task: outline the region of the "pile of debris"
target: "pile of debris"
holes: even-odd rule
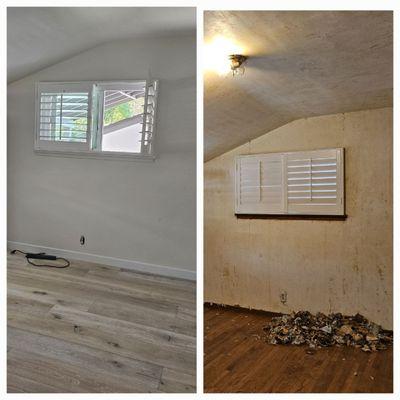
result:
[[[384,330],[378,325],[369,321],[360,314],[353,316],[344,316],[340,313],[327,315],[320,313],[313,315],[309,312],[305,311],[300,311],[289,315],[285,315],[278,317],[274,317],[263,329],[266,335],[266,341],[271,344],[285,344],[300,345],[307,344],[312,348],[317,348],[335,346],[352,346],[360,348],[366,352],[376,351],[385,349],[393,343],[393,331]]]

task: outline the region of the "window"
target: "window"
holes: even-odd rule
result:
[[[317,215],[344,215],[344,152],[343,148],[301,152],[275,153],[255,155],[237,156],[236,163],[235,214]]]
[[[35,150],[42,151],[70,152],[94,155],[115,155],[133,157],[154,157],[154,140],[157,96],[158,92],[158,81],[143,81],[113,82],[89,82],[63,83],[43,82],[37,84],[36,93],[36,121]]]

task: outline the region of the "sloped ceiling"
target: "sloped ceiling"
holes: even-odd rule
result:
[[[205,143],[205,159],[209,160],[254,138],[298,118],[391,106],[393,82],[392,73],[392,12],[346,11],[335,12],[327,11],[310,12],[302,11],[211,11],[205,13],[205,43],[219,35],[231,39],[243,48],[245,55],[249,55],[244,76],[233,77],[229,75],[221,76],[209,71],[205,73],[204,115]]]
[[[16,80],[96,46],[113,40],[156,36],[194,34],[196,27],[195,8],[135,7],[9,7],[7,14],[7,59],[8,83]]]

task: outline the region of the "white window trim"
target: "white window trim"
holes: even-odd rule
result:
[[[91,149],[92,136],[94,132],[98,134],[99,125],[95,127],[92,126],[93,120],[92,110],[93,108],[93,98],[92,94],[94,85],[100,85],[105,86],[129,84],[140,82],[146,82],[145,101],[147,98],[147,94],[149,83],[149,79],[136,79],[134,80],[91,81],[43,81],[35,83],[35,121],[34,144],[34,152],[39,155],[79,158],[110,159],[129,161],[154,161],[156,158],[155,146],[157,113],[157,92],[155,100],[155,116],[154,129],[152,137],[152,152],[150,154],[110,151],[104,151]],[[58,142],[56,146],[54,142],[44,143],[45,141],[39,139],[39,131],[40,116],[39,112],[41,87],[49,84],[53,88],[60,84],[60,90],[65,89],[65,85],[75,85],[80,88],[85,87],[90,87],[89,97],[88,126],[87,143]],[[159,80],[153,78],[150,82],[154,82],[159,88]],[[146,102],[144,112],[146,114]]]
[[[325,148],[305,151],[257,154],[236,156],[235,163],[235,215],[262,215],[293,216],[322,216],[345,217],[345,208],[344,167],[344,148]],[[338,200],[336,206],[332,206],[331,211],[327,212],[322,206],[320,210],[314,207],[311,212],[307,207],[303,207],[296,205],[297,211],[289,210],[288,206],[287,183],[287,157],[299,154],[303,155],[327,150],[330,151],[336,151],[337,175],[337,190]],[[242,206],[239,204],[240,194],[240,164],[241,159],[246,158],[253,158],[261,162],[263,156],[280,156],[282,161],[282,176],[281,180],[282,188],[282,209],[278,212],[265,211],[262,206],[256,203],[254,207],[248,206]],[[247,209],[252,208],[250,213]]]

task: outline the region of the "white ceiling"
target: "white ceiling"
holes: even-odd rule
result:
[[[230,75],[220,76],[212,72],[207,72],[204,77],[205,83],[204,105],[205,159],[211,159],[252,139],[298,118],[391,106],[393,82],[392,12],[316,11],[306,12],[294,11],[207,11],[205,15],[205,41],[209,42],[218,35],[231,40],[244,49],[244,53],[249,56],[244,76],[234,77]]]
[[[76,54],[101,44],[115,40],[153,36],[167,36],[193,34],[196,28],[195,8],[165,7],[74,7],[9,7],[7,16],[8,48],[8,82],[14,81],[39,70],[68,58]]]

